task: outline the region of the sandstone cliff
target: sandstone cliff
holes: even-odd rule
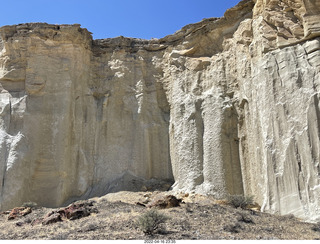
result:
[[[314,220],[320,217],[320,110],[319,106],[320,62],[320,3],[316,0],[243,0],[237,6],[228,10],[222,18],[212,18],[186,26],[172,35],[160,39],[146,40],[120,37],[93,41],[89,32],[78,25],[54,25],[35,23],[0,27],[0,153],[0,197],[1,209],[9,208],[27,201],[33,201],[45,206],[58,206],[73,199],[90,197],[114,191],[132,188],[135,181],[153,179],[174,180],[173,191],[208,193],[217,198],[224,198],[228,194],[242,194],[253,195],[264,211],[283,214],[292,213],[304,219]]]

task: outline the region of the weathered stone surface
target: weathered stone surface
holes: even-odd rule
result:
[[[295,215],[305,219],[314,220],[320,217],[320,168],[319,164],[320,140],[319,125],[320,39],[320,6],[317,0],[243,0],[236,6],[228,10],[222,18],[212,18],[186,26],[174,34],[160,39],[146,40],[121,37],[93,41],[89,32],[78,25],[52,25],[37,23],[0,27],[0,209],[7,209],[30,200],[44,206],[58,206],[67,201],[94,196],[125,189],[135,190],[135,178],[139,183],[153,178],[161,180],[174,180],[173,191],[210,194],[217,198],[224,198],[229,194],[241,194],[254,195],[256,201],[264,211]]]
[[[67,207],[56,210],[51,211],[48,213],[42,218],[34,219],[32,223],[32,225],[34,225],[42,223],[42,225],[47,225],[62,221],[69,220],[73,220],[78,219],[89,216],[92,213],[97,213],[98,211],[97,209],[92,207],[94,202],[90,201],[80,201],[71,204]]]
[[[47,225],[59,222],[63,221],[62,220],[61,215],[58,213],[52,212],[50,213],[46,216],[44,218],[41,223],[43,224],[41,225]],[[35,220],[34,224],[36,222]]]
[[[161,196],[157,198],[156,198],[152,201],[146,205],[147,207],[152,208],[157,208],[161,209],[177,207],[180,206],[181,199],[179,199],[172,195],[167,195],[165,196]]]
[[[101,46],[93,46],[90,34],[77,26],[52,26],[44,24],[27,24],[20,26],[3,27],[1,31],[4,45],[2,53],[3,67],[1,81],[4,91],[0,94],[1,108],[1,156],[1,198],[2,208],[8,208],[26,200],[49,206],[58,206],[71,198],[86,197],[103,194],[114,188],[121,179],[126,179],[126,175],[147,179],[151,178],[172,179],[169,152],[168,128],[169,120],[169,107],[161,84],[156,82],[155,76],[160,72],[148,61],[155,55],[144,50],[135,55],[125,52],[121,49],[102,54],[95,50]],[[20,34],[21,29],[27,30]]]
[[[23,216],[27,215],[32,212],[31,208],[29,207],[17,207],[13,209],[12,209],[9,214],[8,216],[8,220],[12,220],[17,218]]]

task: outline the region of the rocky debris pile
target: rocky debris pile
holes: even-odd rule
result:
[[[66,220],[73,220],[78,219],[89,216],[92,213],[96,213],[99,211],[95,208],[93,208],[93,201],[81,201],[79,202],[75,202],[64,208],[61,208],[57,210],[54,210],[46,214],[44,218],[37,219],[32,222],[32,225],[38,224],[40,223],[44,225],[46,225]]]
[[[168,195],[160,198],[156,198],[147,205],[147,207],[151,208],[153,207],[162,209],[167,208],[171,208],[180,206],[181,200],[172,195]]]
[[[172,195],[167,195],[165,196],[161,195],[150,201],[149,199],[143,202],[144,203],[139,202],[135,203],[138,205],[150,208],[157,208],[164,209],[168,208],[179,207],[182,200],[183,199],[178,199],[178,198]]]
[[[31,213],[32,211],[31,207],[18,207],[14,208],[10,211],[11,210],[0,213],[2,214],[8,214],[8,220],[12,220],[20,217],[25,216]]]
[[[89,216],[92,213],[97,213],[98,209],[93,207],[94,201],[79,201],[69,205],[66,207],[53,210],[47,213],[44,217],[36,218],[31,220],[26,221],[33,226],[38,224],[47,225],[58,222],[68,220],[73,220],[78,219]],[[7,211],[1,212],[1,214],[8,215],[8,220],[12,220],[17,219],[32,213],[32,207],[16,207],[11,210]],[[17,222],[16,225],[21,227],[25,222]]]

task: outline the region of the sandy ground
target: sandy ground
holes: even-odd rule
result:
[[[105,195],[105,196],[84,201],[91,203],[89,207],[91,214],[85,217],[73,220],[65,219],[56,223],[45,225],[41,223],[42,218],[56,209],[34,207],[28,215],[18,217],[12,220],[8,220],[8,213],[0,213],[0,240],[6,240],[30,239],[61,240],[143,240],[147,239],[176,240],[244,240],[275,240],[279,239],[290,240],[320,240],[320,224],[305,223],[292,216],[279,216],[262,213],[256,210],[236,208],[225,203],[206,196],[181,194],[176,197],[182,200],[180,206],[157,210],[168,218],[161,230],[151,236],[144,234],[137,223],[138,217],[151,209],[142,205],[150,203],[157,199],[161,199],[169,192],[119,192]]]

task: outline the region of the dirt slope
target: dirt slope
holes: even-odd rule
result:
[[[254,210],[246,210],[233,207],[217,201],[212,198],[198,195],[181,195],[177,197],[183,200],[178,207],[159,209],[159,212],[169,217],[162,230],[152,236],[145,235],[137,225],[137,218],[150,209],[143,206],[153,203],[158,199],[163,199],[165,192],[120,192],[80,202],[86,207],[88,216],[72,220],[62,217],[61,221],[45,225],[40,222],[49,213],[57,213],[58,209],[40,208],[32,208],[32,213],[9,220],[9,213],[0,213],[0,239],[54,239],[63,240],[68,239],[79,240],[83,239],[88,240],[141,239],[172,239],[176,240],[193,239],[201,240],[205,239],[220,240],[256,239],[273,240],[277,239],[296,240],[309,240],[320,239],[320,225],[302,222],[292,216],[277,216],[264,213]]]

